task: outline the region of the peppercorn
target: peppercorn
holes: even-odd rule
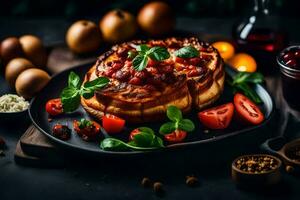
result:
[[[186,179],[186,185],[190,186],[188,187],[193,187],[197,185],[198,183],[198,178],[197,178],[194,176],[187,176]]]
[[[272,170],[276,168],[278,164],[276,160],[271,157],[265,156],[250,156],[248,157],[244,157],[237,160],[235,164],[237,168],[243,171],[250,173],[264,173],[264,172]]]
[[[146,187],[150,187],[151,185],[151,181],[148,177],[144,177],[141,182],[142,186],[146,188]]]
[[[286,168],[285,168],[288,173],[293,173],[294,169],[294,167],[289,165],[287,165]]]
[[[163,184],[160,182],[156,182],[153,184],[153,188],[156,195],[161,196],[164,194]]]

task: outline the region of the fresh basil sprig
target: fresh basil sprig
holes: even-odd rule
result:
[[[92,98],[94,95],[95,90],[100,89],[104,87],[108,84],[109,80],[108,78],[104,77],[100,77],[92,81],[86,83],[82,85],[80,78],[76,73],[72,72],[69,74],[68,81],[68,87],[64,88],[60,96],[61,98],[62,103],[64,112],[71,112],[77,109],[80,104],[80,97],[82,96],[86,99]]]
[[[239,72],[234,77],[233,76],[231,81],[228,81],[229,85],[231,85],[234,89],[236,91],[240,91],[242,92],[253,101],[256,103],[262,103],[262,101],[255,91],[252,88],[249,84],[258,84],[263,83],[264,79],[263,75],[260,73],[256,72],[252,73],[244,72]]]
[[[167,111],[167,116],[170,120],[170,122],[168,122],[162,125],[160,128],[159,132],[162,134],[168,134],[176,130],[177,129],[182,130],[187,132],[191,132],[195,129],[195,125],[194,124],[191,120],[187,119],[183,119],[181,110],[176,107],[171,105],[172,106],[168,106]]]
[[[176,57],[185,58],[190,58],[199,57],[199,52],[195,47],[191,46],[185,46],[187,47],[183,47],[175,51],[174,54]]]
[[[89,120],[85,120],[87,119],[82,118],[79,123],[78,127],[81,129],[88,127],[94,126],[93,125],[93,123]]]
[[[151,150],[164,147],[163,141],[160,137],[156,136],[153,130],[147,127],[142,127],[138,128],[140,131],[140,133],[134,136],[133,140],[127,143],[115,138],[107,138],[102,141],[100,145],[100,148],[104,150],[115,151],[134,150]]]
[[[169,58],[170,56],[170,55],[167,49],[163,47],[156,46],[156,47],[149,48],[147,45],[143,44],[142,45],[138,45],[136,48],[136,50],[138,53],[134,58],[132,62],[133,68],[138,71],[141,71],[146,68],[149,58],[150,58],[156,61],[161,61]],[[135,55],[133,53],[129,53],[128,56],[130,56],[131,58]]]

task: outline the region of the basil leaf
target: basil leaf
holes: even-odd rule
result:
[[[103,140],[102,141],[100,144],[100,148],[104,150],[113,151],[121,151],[128,150],[129,148],[126,143],[120,140],[113,138],[107,138]]]
[[[195,47],[191,46],[188,46],[181,48],[178,50],[174,52],[174,55],[177,57],[184,58],[188,58],[199,57],[199,52]]]
[[[163,47],[152,47],[149,51],[148,53],[150,58],[156,61],[161,61],[169,58],[170,56],[170,55],[167,49]]]
[[[77,109],[80,104],[80,95],[77,89],[73,87],[67,87],[62,91],[61,95],[61,99],[63,107],[64,112],[71,112]]]
[[[244,82],[253,83],[262,83],[264,79],[263,75],[262,74],[257,72],[253,73],[243,72],[239,72],[233,79],[233,84],[236,84]]]
[[[170,105],[172,106],[168,106],[167,111],[167,117],[172,121],[177,122],[175,121],[180,121],[182,118],[182,113],[180,109],[179,110],[176,106]]]
[[[148,57],[146,56],[140,55],[138,55],[133,59],[132,64],[134,69],[138,71],[141,71],[146,68],[148,61]]]
[[[135,56],[136,58],[137,52],[133,51],[128,51],[128,56],[127,57],[131,59],[133,59]]]
[[[93,97],[94,95],[94,90],[86,89],[88,88],[83,88],[80,93],[82,97],[83,96],[85,99],[89,99]]]
[[[164,147],[163,141],[160,137],[156,136],[153,138],[153,140],[151,146],[154,147]]]
[[[245,83],[241,83],[234,86],[237,88],[237,89],[242,91],[245,95],[246,96],[252,100],[254,102],[258,104],[263,102],[262,101],[255,91],[247,84]]]
[[[150,128],[146,127],[139,127],[138,129],[142,132],[154,135],[154,131]]]
[[[90,90],[94,91],[96,90],[104,87],[108,84],[109,80],[107,77],[98,77],[100,78],[96,78],[95,80],[88,82],[85,83],[83,87]]]
[[[80,78],[77,74],[72,71],[69,75],[68,78],[68,85],[69,87],[73,87],[79,89],[80,87]]]
[[[176,130],[176,123],[174,122],[168,122],[164,124],[160,127],[159,133],[164,134],[168,134]]]
[[[151,147],[151,146],[154,136],[153,134],[146,133],[144,132],[140,132],[140,133],[134,136],[133,140],[136,145],[134,146],[143,147]]]
[[[142,45],[138,45],[136,48],[137,51],[143,53],[141,54],[145,54],[150,48],[145,44],[140,44]]]
[[[179,121],[178,125],[178,129],[185,131],[190,132],[194,131],[195,127],[194,123],[190,120],[188,119],[181,119],[183,120]]]

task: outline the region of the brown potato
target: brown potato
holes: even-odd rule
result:
[[[11,87],[13,87],[15,86],[15,82],[19,74],[25,70],[31,68],[35,67],[34,66],[30,61],[24,58],[14,58],[8,63],[5,69],[5,78],[7,82],[8,82]]]
[[[10,37],[5,39],[1,42],[0,49],[0,55],[2,60],[3,58],[4,63],[6,63],[10,61],[12,59],[17,57],[21,57],[23,54],[22,46],[21,45],[18,39],[19,38],[14,37]]]
[[[171,8],[167,3],[163,2],[152,2],[147,4],[139,11],[137,19],[141,29],[147,33],[152,36],[159,36],[168,33],[172,30],[174,29],[175,23],[175,18],[174,16]]]
[[[47,63],[47,54],[42,42],[38,37],[31,35],[25,35],[21,37],[20,36],[19,40],[21,44],[26,58],[30,60],[34,65],[41,67],[45,67]]]
[[[116,43],[124,41],[132,37],[136,34],[137,29],[137,25],[135,17],[130,13],[126,11],[118,10],[113,10],[109,12],[101,19],[100,23],[99,21],[99,26],[103,36],[104,40],[110,43]]]
[[[31,68],[24,71],[18,76],[15,86],[17,94],[24,97],[25,99],[29,99],[36,95],[48,82],[50,80],[50,76],[44,71],[40,69],[35,68]]]
[[[99,29],[95,23],[91,21],[85,20],[80,20],[71,25],[67,32],[66,37],[66,41],[70,49],[74,52],[79,54],[83,53],[87,53],[96,51],[100,46],[101,42],[101,34]]]

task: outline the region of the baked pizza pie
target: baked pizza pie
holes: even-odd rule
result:
[[[164,119],[166,115],[166,110],[169,105],[173,105],[181,109],[183,113],[187,113],[192,109],[196,109],[200,110],[210,105],[219,98],[223,90],[225,75],[223,66],[223,62],[217,50],[207,43],[200,41],[194,37],[181,39],[177,38],[170,38],[163,40],[151,40],[147,41],[137,40],[113,46],[110,50],[100,56],[95,64],[87,73],[85,77],[84,82],[92,81],[98,77],[104,76],[110,79],[109,84],[104,88],[95,92],[95,96],[90,99],[81,98],[81,103],[85,110],[93,116],[99,119],[105,114],[112,114],[120,117],[131,123],[138,123],[155,121]],[[155,47],[164,47],[169,53],[169,58],[160,61],[150,58],[148,59],[144,68],[137,70],[133,65],[134,57],[128,56],[129,52],[135,56],[138,52],[137,47],[142,44],[148,48]],[[184,47],[192,47],[198,51],[197,57],[179,57],[175,52]]]

